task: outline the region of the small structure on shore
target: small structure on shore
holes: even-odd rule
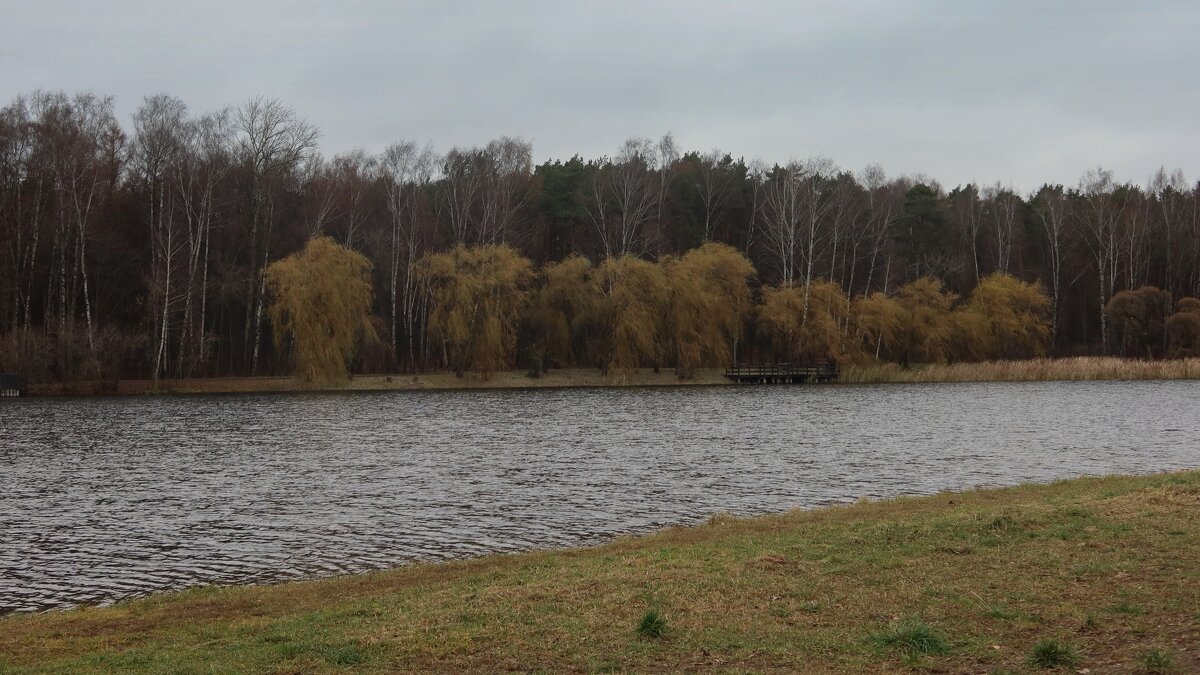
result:
[[[24,381],[19,375],[0,373],[0,397],[17,397],[23,395],[25,391],[25,385]]]
[[[781,384],[822,383],[836,381],[840,370],[835,362],[821,359],[808,363],[781,363],[750,365],[734,365],[725,371],[725,377],[739,383],[756,384]]]

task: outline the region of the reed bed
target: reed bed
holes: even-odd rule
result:
[[[1200,358],[1155,361],[1114,357],[1074,357],[1070,358],[1044,358],[1014,361],[995,361],[971,363],[929,364],[905,368],[895,364],[881,364],[866,366],[844,366],[839,381],[851,383],[944,383],[969,382],[1061,381],[1142,380],[1167,380],[1200,379]]]

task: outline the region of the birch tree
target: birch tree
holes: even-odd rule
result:
[[[186,225],[187,250],[186,259],[186,289],[181,344],[177,369],[177,377],[189,377],[194,368],[207,362],[209,356],[208,323],[209,279],[213,230],[221,206],[218,195],[232,168],[232,122],[230,109],[223,109],[188,122],[185,131],[184,147],[174,186]]]
[[[178,270],[187,240],[176,203],[178,193],[173,189],[185,150],[184,134],[187,120],[187,107],[180,99],[161,94],[148,97],[134,116],[134,134],[130,151],[131,167],[144,192],[150,234],[151,272],[153,280],[152,298],[156,313],[155,340],[152,377],[157,382],[172,355],[167,349],[173,326],[172,317],[178,298],[176,286],[180,283]]]
[[[422,295],[414,269],[415,261],[429,249],[433,240],[433,224],[428,214],[426,199],[437,159],[431,145],[420,147],[413,141],[402,141],[388,146],[379,162],[378,169],[385,192],[389,221],[389,297],[388,312],[390,345],[397,351],[402,344],[407,351],[409,368],[416,369],[418,332]]]
[[[1099,323],[1101,331],[1101,347],[1106,353],[1109,349],[1108,320],[1105,308],[1116,287],[1120,251],[1119,224],[1121,209],[1114,196],[1115,186],[1112,172],[1101,167],[1085,172],[1079,183],[1080,203],[1076,212],[1085,245],[1089,252],[1097,280],[1097,296],[1099,307]]]
[[[664,190],[662,158],[659,147],[647,138],[630,138],[623,145],[615,158],[602,160],[597,170],[593,172],[588,203],[589,215],[601,241],[605,258],[621,257],[627,254],[641,252],[645,246],[646,227],[658,215]]]
[[[320,133],[316,128],[299,118],[293,110],[277,100],[257,97],[242,104],[237,110],[235,124],[237,156],[248,175],[248,214],[250,223],[249,252],[251,271],[247,279],[247,295],[244,342],[246,361],[251,375],[257,374],[263,324],[264,295],[263,272],[270,259],[276,191],[282,189],[282,180],[315,153]]]
[[[1052,335],[1057,339],[1063,288],[1064,261],[1070,249],[1071,240],[1069,227],[1072,211],[1072,202],[1061,185],[1047,186],[1042,188],[1032,201],[1035,218],[1044,242],[1044,257],[1049,269],[1050,296],[1051,302],[1051,323]]]

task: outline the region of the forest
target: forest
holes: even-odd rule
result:
[[[126,125],[116,118],[113,99],[90,93],[32,92],[0,109],[0,368],[39,382],[286,374],[325,379],[349,372],[491,371],[575,366],[601,369],[672,368],[683,378],[698,368],[745,362],[814,359],[916,363],[1095,354],[1158,358],[1200,355],[1200,187],[1163,168],[1140,184],[1120,183],[1103,167],[1023,195],[1002,184],[943,186],[929,176],[890,176],[877,164],[852,172],[823,157],[772,165],[719,150],[680,149],[672,137],[628,139],[609,156],[534,162],[531,143],[510,137],[442,152],[415,140],[400,140],[375,155],[359,149],[327,158],[319,152],[320,131],[279,100],[256,98],[226,109],[197,113],[165,93],[147,97]]]

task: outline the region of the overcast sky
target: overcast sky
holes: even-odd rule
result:
[[[328,155],[356,147],[377,150],[402,137],[433,141],[439,151],[513,134],[533,141],[535,159],[611,154],[628,135],[657,137],[670,130],[685,149],[712,149],[773,162],[824,154],[852,171],[877,161],[891,174],[926,173],[949,187],[964,181],[1004,182],[1026,191],[1046,180],[1074,184],[1084,170],[1102,163],[1121,179],[1144,183],[1159,165],[1183,169],[1190,181],[1200,178],[1200,1],[1085,0],[1078,2],[969,1],[589,2],[439,2],[73,1],[0,0],[0,96],[5,100],[36,89],[89,90],[113,96],[124,125],[145,95],[164,91],[182,98],[198,113],[261,94],[282,99],[323,130],[322,147]]]

